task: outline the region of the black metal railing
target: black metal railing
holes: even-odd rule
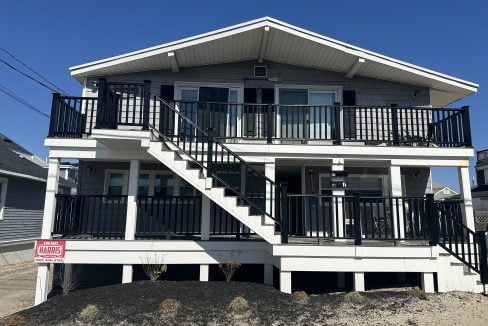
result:
[[[56,205],[54,223],[53,234],[61,234],[65,236],[74,235],[87,235],[97,237],[125,237],[125,232],[127,205],[127,196],[114,196],[92,195],[78,196],[80,195],[64,195],[58,194],[56,197]]]
[[[429,240],[426,217],[426,198],[390,197],[331,196],[323,195],[288,195],[288,207],[289,235],[301,237],[339,239],[337,238],[356,239],[359,243],[362,239],[381,240]]]
[[[151,96],[158,100],[159,104],[159,111],[163,112],[163,116],[175,115],[175,124],[178,130],[185,130],[177,135],[165,132],[165,128],[157,128],[152,125],[150,126],[157,139],[163,140],[171,143],[190,158],[192,163],[201,169],[206,171],[206,176],[213,178],[213,187],[223,187],[229,196],[236,196],[239,202],[250,207],[252,211],[259,215],[265,215],[279,223],[276,219],[273,204],[262,206],[263,200],[254,196],[249,196],[244,189],[240,179],[241,174],[253,179],[262,189],[267,189],[264,195],[265,201],[273,202],[276,192],[279,187],[275,182],[268,178],[261,172],[249,164],[238,155],[232,151],[214,135],[214,129],[211,127],[204,131],[200,126],[169,103],[168,103],[151,92]],[[172,113],[164,113],[165,110]]]
[[[210,209],[210,237],[218,235],[220,236],[222,235],[229,236],[231,235],[236,237],[236,239],[240,239],[242,235],[250,235],[254,233],[250,228],[243,224],[234,217],[229,213],[219,206],[213,202],[211,202]]]
[[[48,137],[71,138],[82,138],[83,134],[90,134],[93,127],[93,115],[96,111],[97,99],[88,97],[74,97],[62,96],[56,92],[53,97],[49,131]]]
[[[150,93],[151,82],[136,83],[107,82],[103,77],[98,80],[98,98],[80,98],[62,97],[58,94],[54,94],[53,99],[52,115],[49,137],[80,137],[84,134],[89,134],[94,127],[114,129],[120,126],[129,126],[146,130],[150,125],[167,135],[191,135],[196,133],[194,126],[184,123],[178,124],[177,113],[191,121],[200,129],[206,132],[208,128],[213,128],[214,136],[230,143],[240,139],[271,143],[294,143],[298,142],[314,144],[352,142],[359,142],[370,145],[457,147],[464,146],[468,147],[472,146],[468,106],[457,109],[385,106],[341,106],[339,102],[332,105],[297,105],[175,101],[165,103],[176,110],[168,110],[162,107],[158,96]]]

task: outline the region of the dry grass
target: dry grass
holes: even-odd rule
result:
[[[249,308],[249,304],[247,300],[244,298],[240,296],[238,296],[233,299],[229,305],[229,309],[233,311],[244,311],[248,309]]]
[[[150,257],[146,257],[146,258],[143,262],[142,267],[145,273],[149,278],[151,281],[155,281],[159,279],[163,273],[167,272],[167,266],[164,262],[164,255],[159,256],[157,254],[152,260]]]
[[[428,298],[425,292],[419,288],[415,287],[408,290],[407,291],[408,294],[421,300],[428,300]]]
[[[100,312],[97,306],[92,304],[88,304],[85,308],[80,311],[79,316],[80,320],[84,321],[85,322],[91,322],[98,318]]]
[[[166,298],[160,303],[159,308],[160,312],[165,313],[172,312],[176,312],[180,309],[182,304],[181,303],[179,300],[172,298]]]
[[[309,298],[309,297],[305,291],[296,291],[291,295],[295,298],[294,299],[300,302],[307,302]]]
[[[344,295],[344,302],[346,302],[354,304],[360,304],[365,302],[365,299],[363,295],[362,295],[358,292],[350,292]]]
[[[15,314],[6,318],[1,325],[4,326],[23,326],[28,325],[27,319],[21,315]]]

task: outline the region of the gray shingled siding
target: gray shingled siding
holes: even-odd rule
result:
[[[381,80],[362,77],[346,78],[345,74],[334,72],[273,62],[264,62],[268,69],[268,77],[273,78],[277,77],[280,81],[276,84],[303,85],[342,86],[345,90],[356,90],[356,104],[362,106],[387,106],[395,103],[401,106],[424,106],[430,104],[430,97],[428,88],[397,83]],[[177,73],[173,73],[169,70],[159,70],[120,75],[106,76],[109,81],[141,82],[145,80],[151,80],[153,92],[159,94],[161,84],[171,84],[176,81],[189,82],[240,83],[244,83],[245,87],[274,87],[274,83],[266,81],[253,79],[253,68],[256,64],[255,60],[225,64],[186,68]],[[87,96],[94,95],[89,87],[92,83],[88,83]],[[418,91],[417,99],[412,97],[413,91]]]
[[[6,202],[3,220],[0,220],[0,241],[19,240],[39,237],[41,233],[46,184],[45,183],[21,178],[6,176],[8,179]]]

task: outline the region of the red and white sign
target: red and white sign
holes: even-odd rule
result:
[[[65,240],[37,240],[35,246],[35,259],[34,259],[36,263],[63,263],[65,256],[65,247],[66,243]]]

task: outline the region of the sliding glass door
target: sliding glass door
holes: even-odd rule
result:
[[[336,96],[335,92],[325,91],[318,91],[310,89],[301,89],[281,88],[279,92],[280,115],[281,121],[281,138],[287,139],[318,140],[322,140],[331,139],[332,134],[331,130],[332,106],[336,100]]]

